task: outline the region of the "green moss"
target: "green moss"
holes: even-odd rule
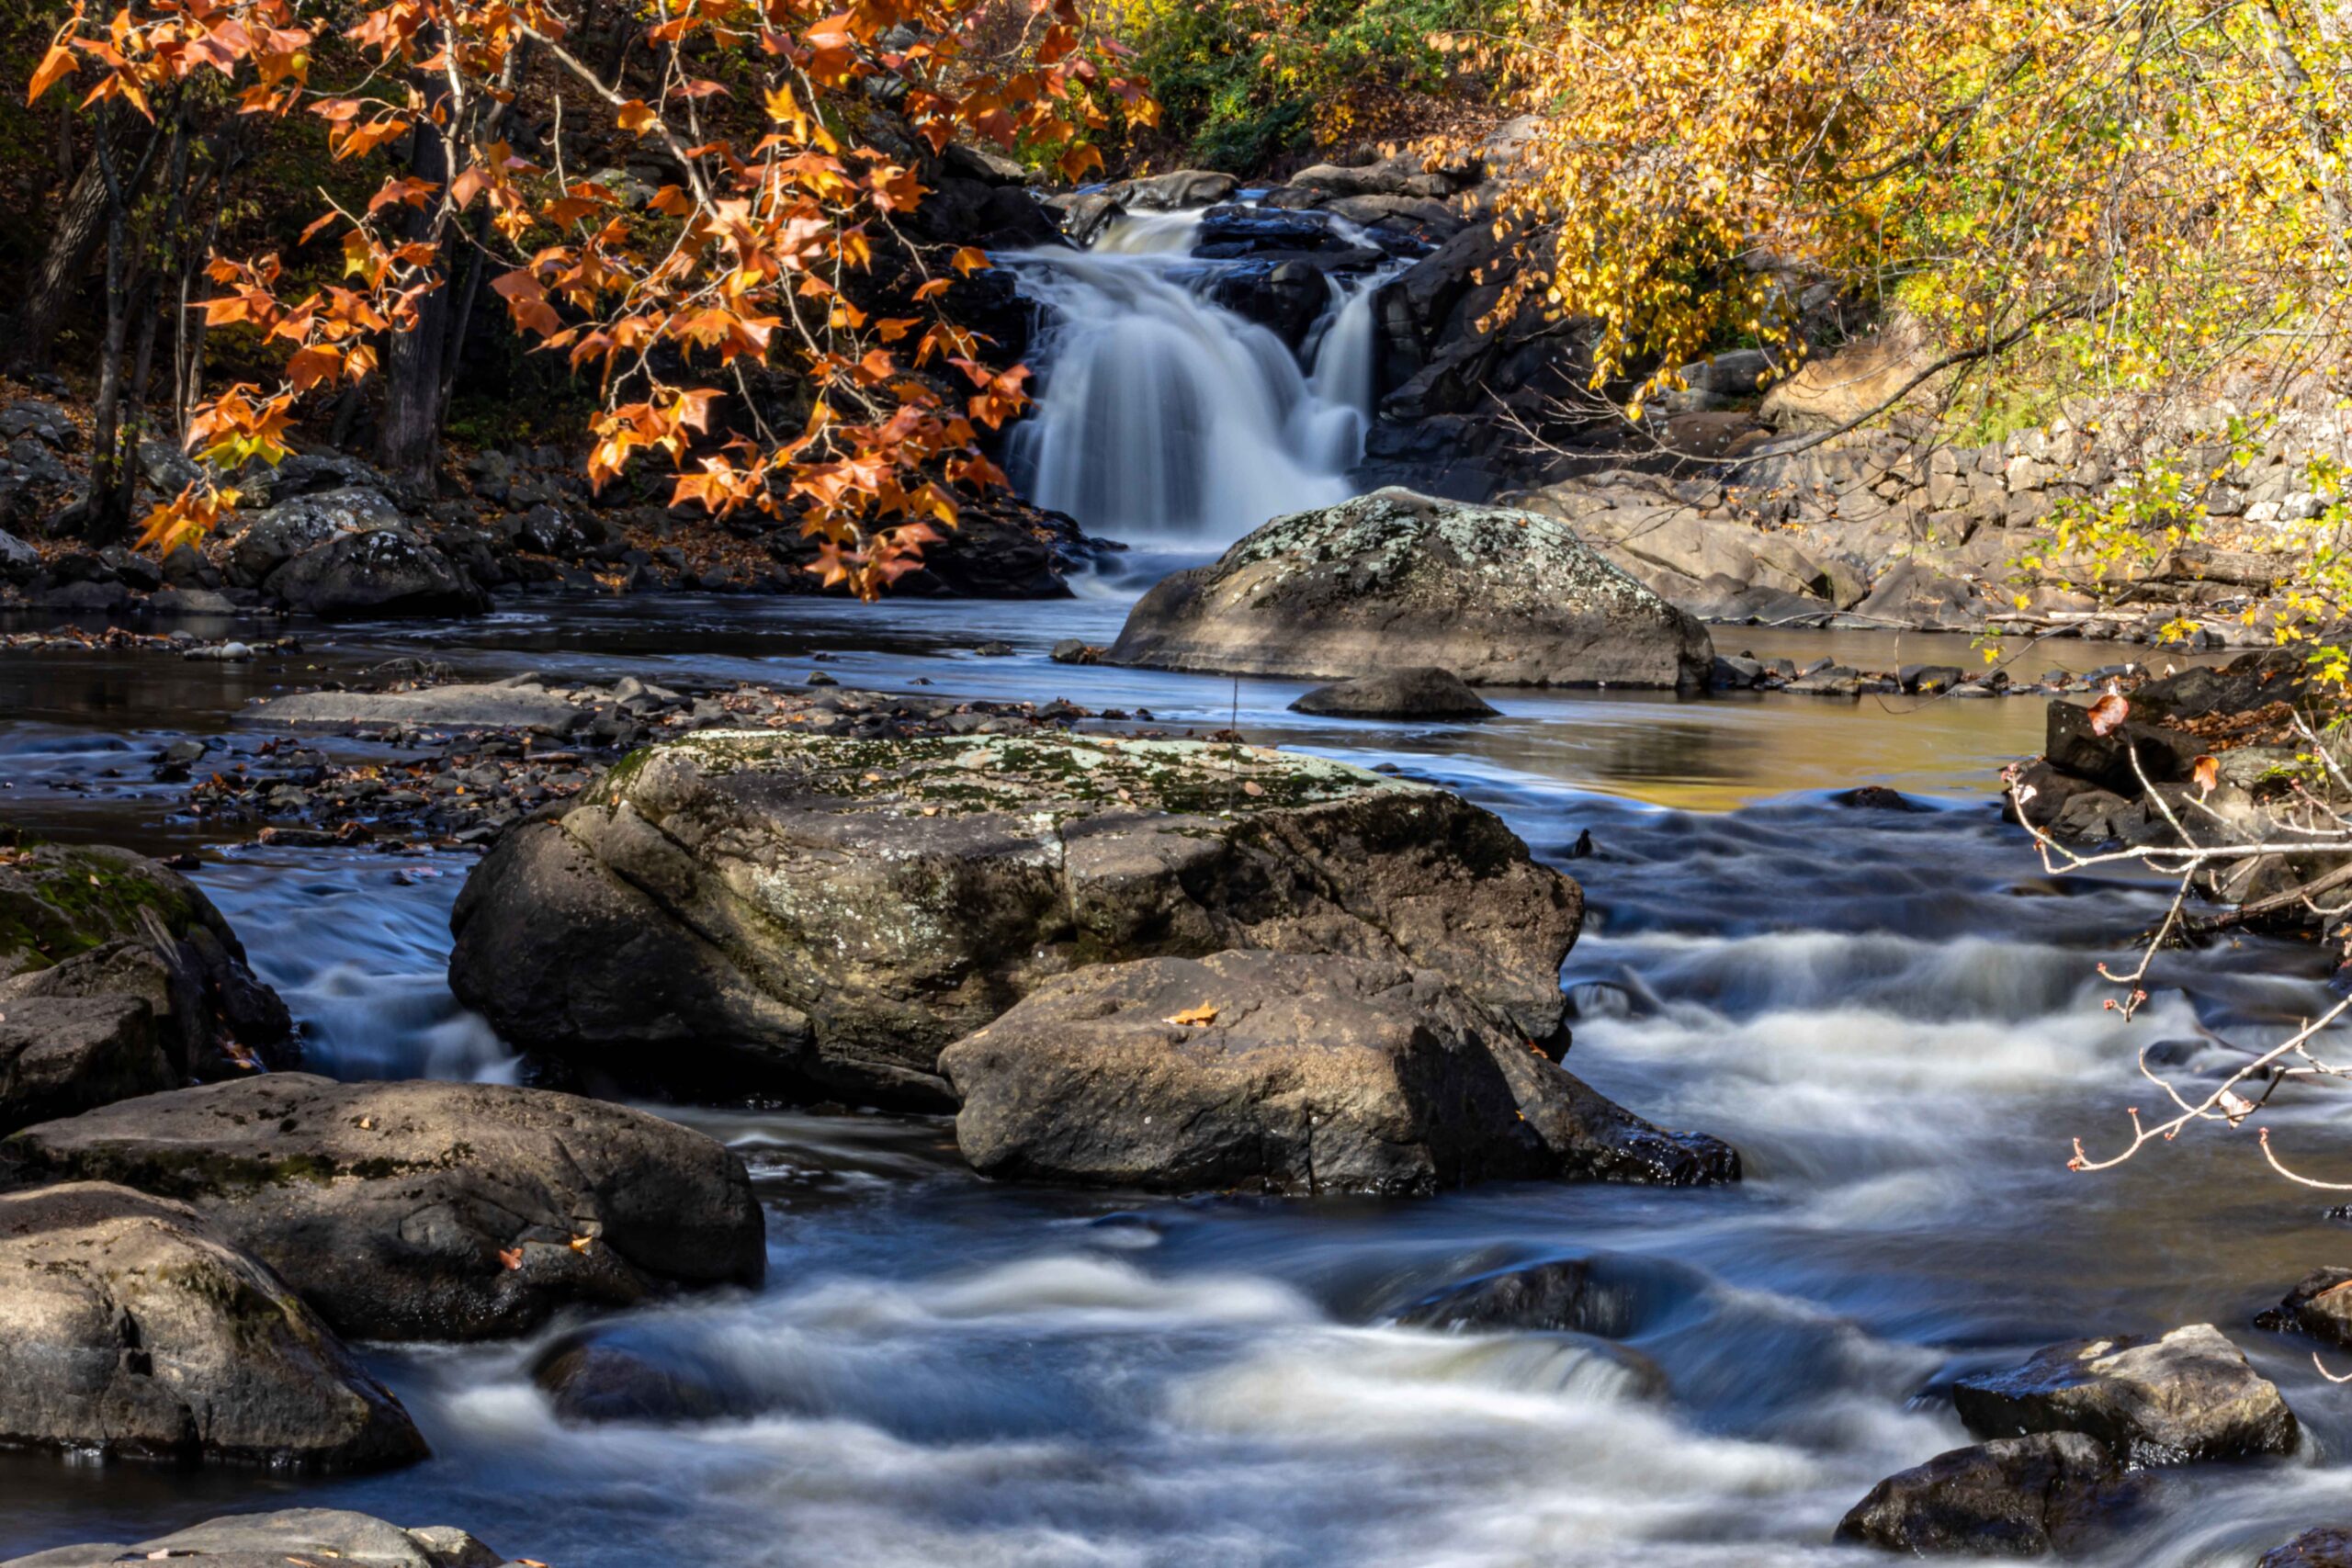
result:
[[[112,941],[140,934],[144,927],[141,911],[152,910],[171,932],[182,932],[198,919],[196,906],[185,887],[145,872],[147,863],[119,852],[24,843],[0,857],[0,976],[45,967]]]

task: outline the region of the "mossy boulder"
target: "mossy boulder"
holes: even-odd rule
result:
[[[955,1103],[937,1055],[1049,980],[1090,964],[1249,948],[1385,958],[1443,973],[1531,1040],[1553,1036],[1564,1011],[1557,972],[1581,920],[1581,893],[1491,815],[1446,792],[1336,762],[1242,745],[1082,737],[846,740],[754,732],[710,732],[628,757],[568,816],[513,831],[475,872],[454,910],[453,988],[517,1045],[670,1088],[775,1089],[934,1107]]]
[[[398,1400],[368,1376],[324,1323],[273,1272],[190,1207],[105,1183],[74,1183],[0,1195],[0,1445],[97,1452],[126,1458],[232,1461],[300,1469],[369,1469],[424,1459],[427,1448]]]
[[[250,969],[243,948],[226,919],[191,882],[155,860],[116,847],[47,843],[0,827],[0,1016],[13,1014],[21,1023],[73,1001],[134,1002],[144,1005],[153,1043],[170,1068],[166,1082],[141,1069],[126,1080],[128,1093],[246,1070],[254,1062],[286,1066],[293,1055],[291,1022],[283,1001]],[[36,1114],[54,1114],[101,1102],[114,1094],[94,1077],[77,1086],[42,1080],[41,1100],[11,1107],[10,1066],[0,1059],[0,1131]],[[119,1066],[126,1055],[118,1051],[107,1058]]]
[[[1623,685],[1702,692],[1713,660],[1712,641],[1700,623],[1605,558],[1558,520],[1525,511],[1451,502],[1390,487],[1329,508],[1277,517],[1238,541],[1215,562],[1166,577],[1137,602],[1103,662],[1155,668],[1319,680],[1368,676],[1404,662],[1442,666],[1474,686]]]
[[[715,1140],[639,1110],[551,1091],[501,1085],[421,1082],[340,1084],[306,1074],[284,1073],[153,1095],[29,1128],[0,1144],[0,1181],[104,1180],[190,1205],[220,1234],[265,1261],[339,1332],[361,1338],[477,1340],[526,1332],[571,1303],[627,1305],[665,1287],[758,1283],[764,1274],[764,1224],[741,1161]]]

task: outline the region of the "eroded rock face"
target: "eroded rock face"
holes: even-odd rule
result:
[[[2290,1452],[2298,1440],[2298,1423],[2275,1385],[2254,1371],[2240,1350],[2211,1325],[2191,1325],[2154,1338],[2120,1337],[2067,1342],[2042,1348],[2013,1371],[1962,1379],[1953,1388],[1954,1405],[1971,1430],[1984,1438],[2071,1431],[2093,1438],[2126,1463],[2150,1465]]]
[[[273,1273],[192,1208],[104,1183],[72,1183],[0,1196],[0,1445],[100,1450],[123,1457],[243,1461],[310,1469],[374,1468],[424,1458],[426,1446],[396,1398],[368,1376],[326,1325]]]
[[[1558,522],[1532,513],[1447,502],[1389,488],[1334,507],[1277,518],[1240,540],[1215,563],[1169,576],[1140,599],[1103,661],[1146,667],[1312,679],[1350,678],[1379,671],[1403,649],[1479,685],[1628,685],[1703,690],[1713,658],[1712,644],[1700,624],[1605,559]]]
[[[477,870],[453,912],[452,987],[514,1042],[661,1082],[796,1087],[913,1104],[953,1105],[937,1055],[1047,981],[1090,964],[1240,948],[1380,957],[1441,971],[1535,1040],[1555,1032],[1564,1010],[1556,975],[1582,916],[1576,884],[1535,862],[1500,820],[1445,792],[1314,758],[1211,743],[988,737],[871,742],[707,731],[630,758],[562,821],[527,824],[508,835]]]
[[[463,1529],[444,1526],[405,1529],[368,1515],[344,1510],[302,1508],[218,1517],[166,1536],[132,1544],[96,1543],[53,1549],[6,1562],[0,1568],[90,1568],[153,1558],[190,1562],[197,1568],[285,1568],[288,1562],[334,1562],[338,1568],[495,1568],[507,1560]]]
[[[711,1139],[637,1110],[569,1095],[507,1086],[428,1082],[340,1084],[303,1074],[277,1074],[148,1097],[28,1129],[0,1145],[0,1168],[37,1179],[110,1181],[190,1204],[221,1235],[267,1263],[339,1332],[369,1339],[480,1339],[525,1332],[568,1303],[628,1304],[662,1285],[757,1284],[764,1272],[763,1222],[741,1160]]]
[[[1913,1555],[1962,1552],[2036,1556],[2077,1540],[2132,1500],[2138,1489],[2106,1447],[2076,1432],[2058,1432],[2005,1438],[1949,1451],[1883,1480],[1839,1522],[1836,1539]]]
[[[996,1178],[1179,1191],[1236,1188],[1302,1195],[1338,1193],[1417,1194],[1487,1179],[1559,1177],[1689,1182],[1736,1176],[1736,1156],[1712,1138],[1664,1133],[1606,1100],[1529,1047],[1523,1037],[1440,976],[1388,960],[1231,951],[1202,959],[1159,958],[1088,968],[1044,986],[991,1024],[947,1049],[939,1062],[961,1098],[957,1142],[977,1170]]]

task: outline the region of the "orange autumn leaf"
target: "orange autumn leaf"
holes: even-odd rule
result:
[[[1184,1027],[1204,1027],[1214,1022],[1219,1015],[1220,1010],[1216,1003],[1204,1003],[1182,1010],[1163,1021],[1170,1024]]]

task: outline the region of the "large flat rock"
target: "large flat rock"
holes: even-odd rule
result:
[[[463,1529],[443,1526],[405,1529],[371,1516],[345,1509],[296,1508],[266,1513],[238,1514],[209,1520],[168,1535],[135,1543],[94,1543],[55,1548],[0,1563],[0,1568],[100,1568],[127,1562],[153,1560],[186,1561],[197,1568],[286,1568],[288,1563],[340,1568],[496,1568],[506,1560]]]
[[[1586,545],[1564,523],[1533,513],[1438,500],[1392,487],[1327,509],[1278,517],[1238,541],[1213,564],[1173,574],[1138,601],[1104,661],[1155,668],[1320,680],[1354,678],[1403,663],[1442,666],[1475,686],[1622,685],[1702,691],[1712,664],[1713,644],[1700,624]]]
[[[453,914],[452,986],[515,1043],[673,1087],[777,1087],[938,1107],[955,1102],[936,1057],[1046,982],[1090,964],[1241,948],[1381,957],[1442,972],[1532,1040],[1553,1035],[1564,1012],[1557,975],[1581,919],[1581,893],[1491,815],[1446,792],[1322,760],[1245,746],[1079,737],[931,739],[869,742],[760,733],[710,732],[631,756],[561,821],[523,825],[476,869]]]
[[[593,710],[536,687],[487,683],[455,683],[382,693],[330,691],[294,694],[267,700],[254,709],[255,718],[294,727],[401,726],[448,728],[517,729],[559,736],[569,734],[593,719]]]
[[[757,1284],[764,1272],[764,1224],[741,1161],[709,1137],[630,1108],[552,1091],[498,1085],[422,1082],[343,1084],[288,1072],[153,1095],[27,1129],[0,1145],[0,1172],[35,1179],[106,1180],[189,1204],[222,1235],[265,1261],[340,1332],[360,1338],[472,1340],[526,1332],[569,1303],[628,1304],[666,1285]]]

